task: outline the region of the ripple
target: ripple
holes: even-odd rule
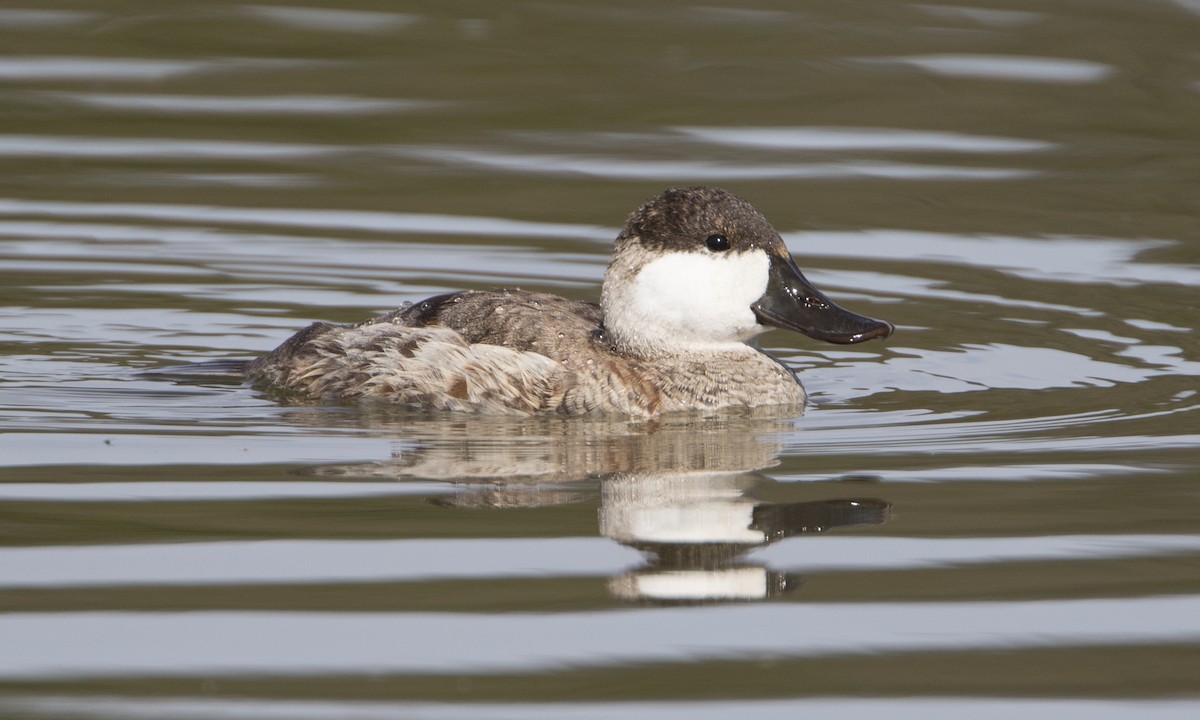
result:
[[[1154,282],[1200,285],[1200,265],[1142,262],[1137,257],[1150,250],[1177,245],[1177,241],[1157,239],[1128,239],[1053,235],[1042,237],[1024,237],[993,235],[963,235],[902,230],[873,229],[853,232],[804,232],[782,233],[797,256],[829,256],[903,260],[920,259],[924,261],[990,268],[1028,279],[1054,282],[1132,285]]]
[[[654,180],[667,182],[837,178],[869,178],[907,180],[999,180],[1032,177],[1040,173],[1031,170],[1008,168],[958,167],[875,161],[848,161],[819,163],[749,164],[694,160],[650,160],[592,155],[521,153],[455,148],[412,148],[398,151],[407,156],[458,165],[466,165],[535,174],[570,175],[629,180]]]
[[[1047,14],[1036,12],[940,5],[926,5],[922,4],[915,6],[920,10],[930,15],[948,19],[963,19],[994,27],[1012,27],[1032,24],[1045,19]]]
[[[933,567],[954,567],[1077,560],[1097,561],[1111,558],[1188,556],[1200,552],[1200,535],[1065,535],[1061,536],[960,538],[952,539],[847,537],[816,536],[804,538],[803,542],[781,543],[756,551],[754,557],[782,570],[810,573],[836,571],[889,569],[918,570]]]
[[[1133,327],[1144,330],[1178,333],[1187,333],[1192,332],[1192,329],[1178,326],[1163,322],[1140,319],[1126,319],[1125,322]]]
[[[455,491],[451,486],[443,483],[389,482],[290,482],[212,481],[206,482],[167,481],[161,482],[21,483],[0,483],[0,500],[13,501],[65,502],[70,503],[236,501],[274,499],[349,498],[447,494]]]
[[[143,158],[159,160],[200,158],[211,159],[268,159],[317,157],[344,151],[344,147],[264,142],[111,138],[13,135],[0,136],[0,156],[9,157]]]
[[[357,292],[365,280],[374,279],[373,288],[396,292],[395,282],[379,280],[381,269],[396,273],[393,278],[411,277],[428,271],[451,272],[460,275],[483,274],[511,281],[522,278],[539,277],[549,282],[574,284],[584,279],[599,283],[603,259],[598,255],[562,252],[549,256],[535,249],[513,245],[453,244],[406,242],[401,250],[392,245],[324,236],[267,234],[221,229],[111,224],[0,220],[0,235],[14,240],[0,240],[0,256],[23,269],[86,271],[92,269],[118,270],[110,263],[126,261],[119,271],[135,275],[234,272],[244,278],[293,278],[307,285],[334,285],[351,278],[358,282]],[[396,216],[391,227],[381,227],[388,218],[348,218],[345,223],[359,230],[374,228],[390,236],[405,231],[416,234],[471,234],[466,227],[481,219],[449,216]],[[170,247],[171,257],[146,259],[146,244]],[[532,222],[527,235],[535,236],[546,230]],[[505,233],[505,221],[496,218],[493,232]],[[272,210],[251,217],[267,220]],[[232,289],[213,286],[207,290],[220,292]],[[129,285],[109,290],[128,291]],[[320,269],[318,274],[296,272]],[[247,216],[239,214],[242,223],[249,222]],[[509,232],[520,234],[520,225]],[[435,231],[431,223],[440,223]]]
[[[100,696],[43,697],[12,695],[0,700],[0,708],[42,716],[169,720],[213,720],[217,718],[244,718],[248,720],[394,720],[399,717],[420,720],[510,720],[515,717],[533,720],[719,720],[734,717],[834,717],[844,720],[877,720],[882,717],[921,718],[925,720],[1010,720],[1015,717],[1078,720],[1191,720],[1200,714],[1200,702],[1189,699],[1146,699],[1126,700],[1059,698],[944,697],[907,694],[903,697],[853,698],[714,700],[679,701],[663,699],[645,702],[628,701],[574,702],[522,702],[482,703],[345,700],[230,699],[178,696],[166,699]]]
[[[1001,55],[940,54],[932,55],[865,59],[870,62],[912,66],[937,75],[967,78],[1066,84],[1099,82],[1113,74],[1114,68],[1107,64],[1078,60],[1056,58]]]
[[[936,299],[970,303],[982,303],[999,307],[1021,308],[1094,317],[1103,315],[1100,311],[1085,307],[1043,302],[982,293],[948,289],[944,281],[886,273],[860,271],[821,270],[806,272],[821,286],[858,289],[869,288],[874,292],[869,298],[878,302],[877,294],[925,299]],[[842,295],[840,299],[845,300],[852,296]],[[797,253],[798,256],[818,253]]]
[[[943,468],[925,468],[912,470],[896,469],[872,469],[866,468],[856,471],[855,475],[879,478],[888,483],[993,482],[1026,482],[1076,480],[1086,481],[1099,477],[1123,475],[1151,474],[1165,472],[1162,468],[1140,467],[1133,465],[1092,463],[1057,463],[1053,464],[1020,464],[984,466],[959,465]],[[829,476],[825,474],[812,475],[787,474],[776,477],[782,482],[829,482]]]
[[[688,14],[692,17],[703,21],[716,23],[724,27],[735,24],[758,25],[776,25],[782,22],[788,22],[798,20],[804,17],[796,13],[772,10],[710,6],[693,6],[688,8]]]
[[[309,541],[303,540],[236,541],[157,545],[148,544],[81,548],[0,548],[0,588],[87,587],[129,585],[204,585],[406,581],[416,582],[442,578],[449,579],[503,577],[574,577],[614,574],[640,558],[637,552],[602,538],[490,538],[486,539]]]
[[[858,653],[987,650],[1197,642],[1200,638],[1200,597],[1186,596],[1008,602],[811,603],[540,614],[503,613],[281,612],[16,612],[0,615],[0,636],[23,652],[0,654],[0,678],[41,678],[202,675],[207,678],[226,676],[373,673],[453,674],[545,671],[566,666],[604,668],[640,663],[820,657]]]
[[[987,423],[978,423],[983,428],[978,428],[973,424],[958,424],[937,427],[921,426],[906,429],[902,436],[881,436],[877,433],[806,431],[804,439],[788,444],[787,453],[802,456],[833,456],[862,457],[878,455],[895,457],[908,456],[928,456],[930,452],[960,455],[982,453],[1046,453],[1060,455],[1065,452],[1115,453],[1120,452],[1159,453],[1171,450],[1191,450],[1200,445],[1200,434],[1156,435],[1116,435],[1105,437],[1024,437],[993,431],[991,438],[985,430]]]
[[[85,80],[160,80],[187,74],[212,70],[220,66],[217,62],[204,60],[182,61],[119,58],[81,57],[9,57],[0,57],[0,79],[14,81]]]
[[[436,101],[371,98],[330,95],[286,95],[245,97],[226,96],[87,93],[46,93],[47,97],[58,98],[89,107],[155,113],[249,115],[267,114],[304,115],[357,115],[420,111],[447,107],[448,103]]]
[[[139,186],[160,188],[169,186],[182,187],[205,187],[210,186],[252,188],[290,188],[315,187],[325,184],[317,175],[308,175],[269,173],[211,173],[145,172],[126,172],[105,176],[105,181],[114,186]]]
[[[1139,383],[1163,373],[1176,374],[1175,369],[1140,368],[1097,360],[1088,356],[1050,348],[1017,346],[997,343],[986,345],[967,344],[953,351],[905,348],[892,348],[891,352],[901,357],[888,358],[883,365],[903,374],[903,390],[952,393],[999,389],[1015,389],[1038,390],[1074,387],[1111,387],[1120,383]]]
[[[1055,143],[1009,138],[971,135],[962,133],[921,131],[887,128],[801,127],[745,127],[727,128],[705,127],[678,127],[677,131],[699,140],[722,145],[789,150],[837,151],[864,150],[896,152],[923,151],[971,153],[1018,153],[1044,151],[1057,147]]]
[[[550,538],[412,539],[396,540],[267,540],[64,547],[0,548],[0,588],[66,588],[120,586],[313,584],[373,582],[423,582],[436,579],[559,577],[580,577],[618,574],[639,558],[637,551],[603,538]],[[862,570],[919,570],[933,567],[1167,556],[1200,553],[1200,537],[1188,535],[1101,535],[1097,536],[1001,537],[944,539],[815,536],[754,551],[751,556],[783,569],[807,573]]]
[[[0,80],[45,82],[78,80],[85,81],[138,81],[175,79],[182,76],[262,70],[277,72],[284,69],[308,69],[338,65],[340,61],[267,58],[223,58],[199,60],[160,60],[140,58],[39,56],[0,56]]]
[[[65,432],[7,433],[0,444],[8,449],[3,467],[84,466],[137,466],[169,464],[210,466],[219,465],[248,465],[274,463],[351,462],[367,457],[388,458],[399,445],[397,441],[375,438],[333,435],[309,437],[298,443],[292,433],[233,436],[197,436],[166,432],[169,428],[159,423],[156,433],[125,434],[119,424],[108,425],[109,435]],[[111,399],[121,399],[122,393],[110,391]],[[215,426],[208,429],[215,433],[223,429]],[[257,417],[262,418],[264,410],[261,406]]]
[[[311,210],[288,208],[239,208],[235,207],[169,204],[101,203],[0,199],[0,216],[25,215],[47,215],[53,217],[125,218],[210,224],[242,224],[367,231],[371,232],[470,235],[486,237],[544,237],[611,241],[617,230],[586,225],[512,220],[505,218],[325,209]]]
[[[103,17],[99,14],[91,12],[67,10],[0,9],[0,26],[5,29],[39,27],[60,27],[72,25],[77,25]]]
[[[383,34],[411,26],[420,20],[420,16],[400,13],[305,7],[292,7],[268,5],[242,6],[243,12],[279,25],[298,29],[331,32]]]

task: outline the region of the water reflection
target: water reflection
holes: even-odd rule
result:
[[[613,578],[607,586],[614,596],[626,600],[685,603],[764,600],[800,586],[800,579],[745,560],[747,553],[787,538],[856,525],[877,525],[886,522],[892,508],[888,502],[851,493],[844,498],[783,502],[767,499],[779,494],[776,480],[757,472],[776,463],[791,423],[765,412],[741,410],[712,419],[669,419],[652,422],[607,421],[515,420],[477,417],[425,418],[419,423],[389,427],[416,446],[396,453],[390,462],[365,466],[322,466],[311,471],[317,475],[385,477],[426,482],[433,477],[455,484],[457,493],[434,497],[435,504],[451,507],[496,510],[531,508],[593,500],[599,486],[598,525],[602,535],[641,552],[646,562]]]

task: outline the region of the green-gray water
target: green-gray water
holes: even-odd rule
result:
[[[0,4],[0,717],[10,718],[720,718],[751,712],[785,716],[1192,718],[1200,714],[1200,347],[1197,342],[1200,269],[1200,6],[1193,0],[1131,2],[787,3],[411,3],[45,2]],[[517,286],[595,300],[612,238],[628,212],[664,187],[717,184],[749,199],[779,228],[811,280],[845,306],[898,325],[888,342],[836,348],[777,331],[762,342],[800,372],[816,403],[802,418],[780,421],[732,414],[700,423],[488,419],[279,402],[223,376],[147,374],[183,363],[253,358],[315,318],[348,323],[448,289]]]

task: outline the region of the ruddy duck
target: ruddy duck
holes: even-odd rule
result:
[[[250,381],[324,399],[377,398],[408,406],[489,413],[615,413],[646,417],[674,411],[709,410],[737,406],[802,406],[807,396],[791,369],[748,343],[770,326],[789,329],[828,342],[846,344],[889,336],[892,324],[852,313],[831,302],[803,276],[774,227],[746,201],[718,188],[668,189],[631,214],[618,237],[604,278],[599,305],[542,293],[515,290],[469,291],[439,295],[354,326],[314,323],[250,366]]]

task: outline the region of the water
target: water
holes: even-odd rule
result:
[[[1200,711],[1200,569],[1198,344],[1200,73],[1196,3],[784,4],[380,4],[133,3],[114,6],[60,1],[0,6],[0,717],[24,718],[696,718],[748,713],[984,717],[1192,718]],[[283,403],[242,386],[221,362],[255,357],[315,318],[349,323],[441,291],[509,285],[595,300],[611,240],[628,211],[667,185],[720,184],[753,201],[778,227],[811,279],[846,307],[897,323],[890,340],[841,349],[774,332],[763,343],[799,371],[815,402],[803,417],[780,419],[735,412],[705,421],[517,420]],[[206,371],[161,372],[202,361]]]

